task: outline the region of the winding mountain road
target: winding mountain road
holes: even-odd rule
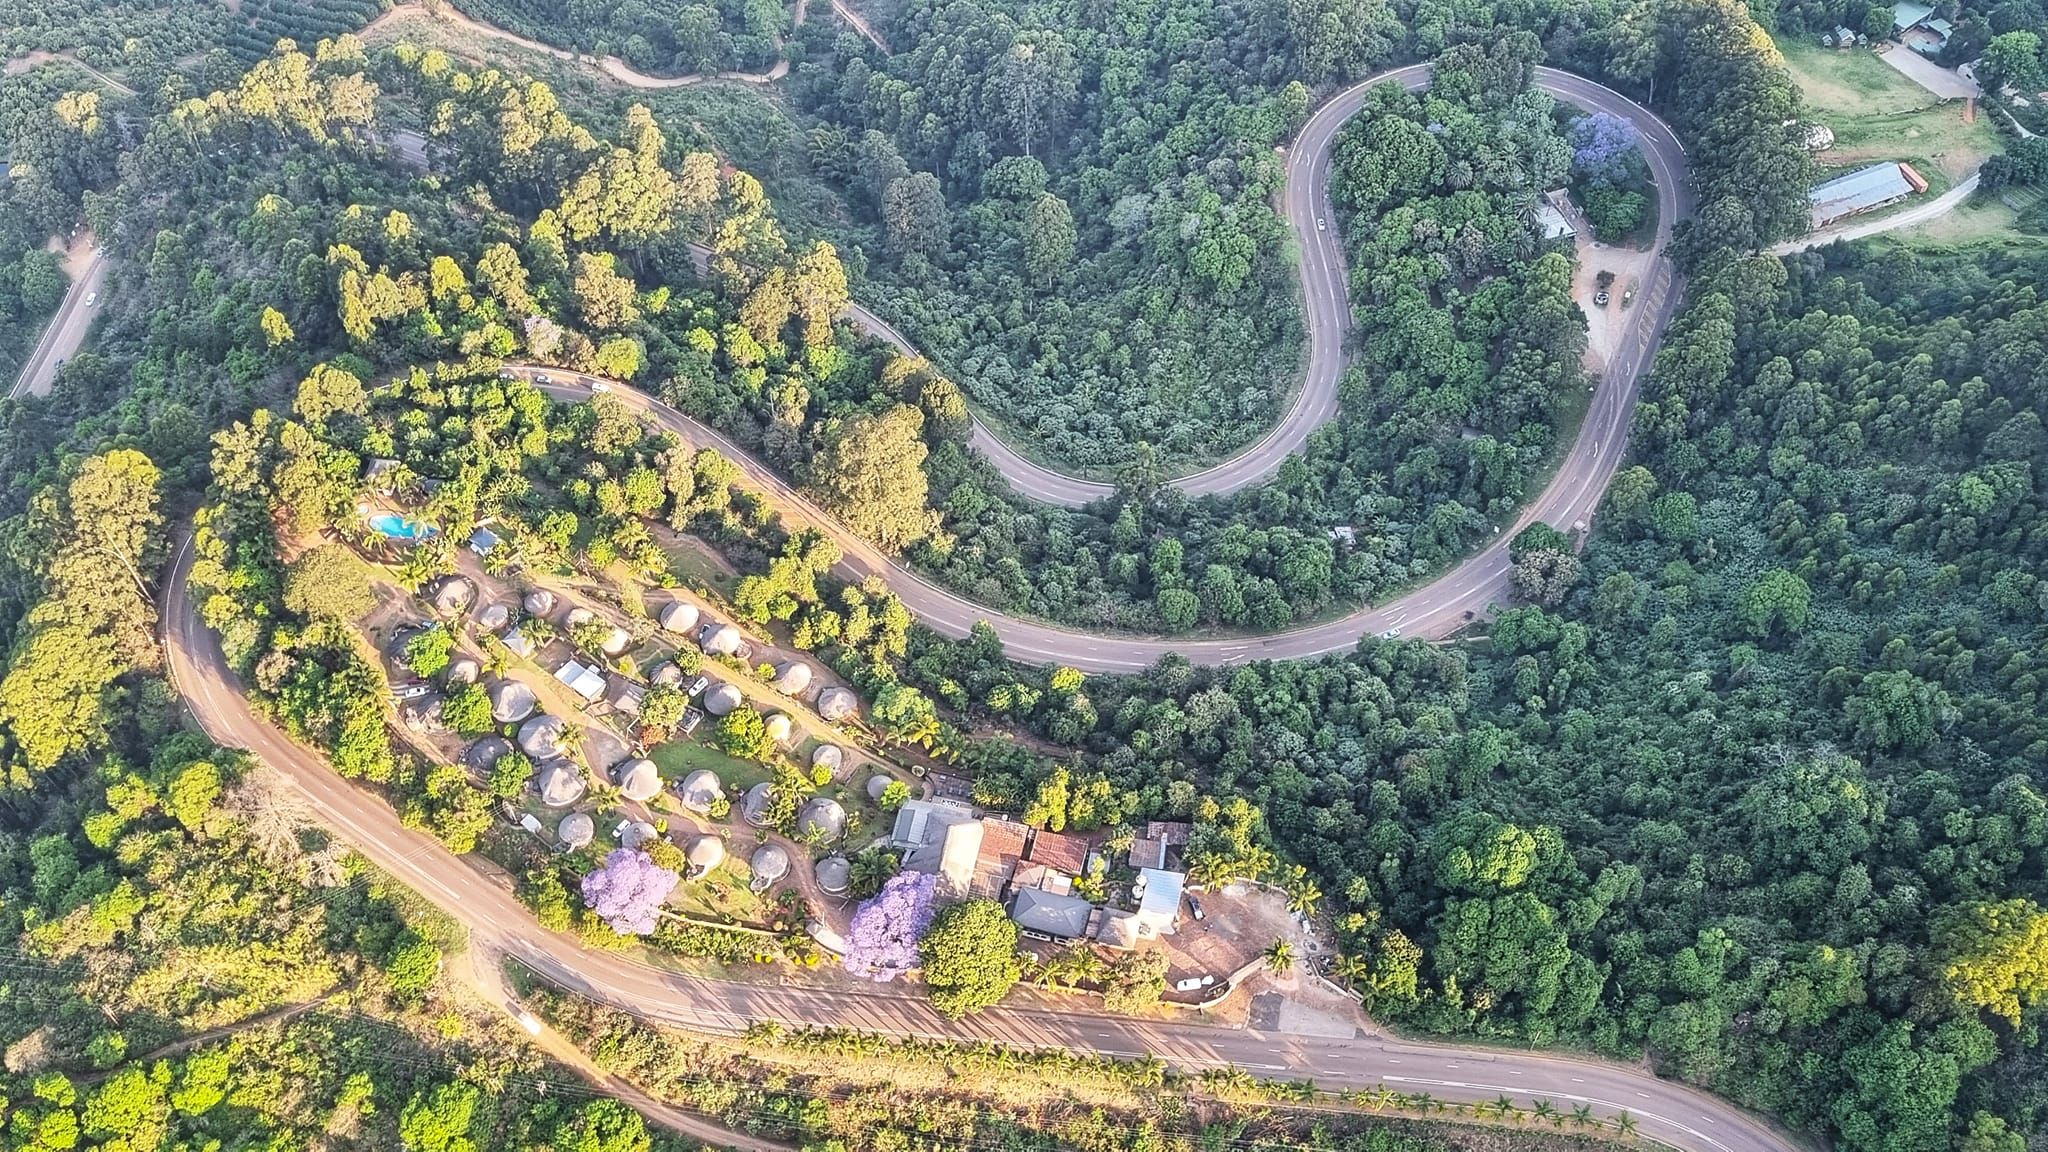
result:
[[[255,713],[185,588],[194,554],[189,535],[178,550],[168,582],[163,619],[169,674],[200,729],[222,746],[245,749],[282,774],[304,793],[324,823],[382,868],[464,925],[481,959],[514,958],[565,988],[654,1022],[731,1035],[758,1021],[844,1028],[902,1037],[989,1040],[1020,1049],[1053,1049],[1124,1058],[1154,1055],[1188,1072],[1230,1066],[1265,1076],[1311,1078],[1322,1087],[1385,1085],[1404,1092],[1427,1092],[1438,1099],[1477,1102],[1508,1095],[1525,1107],[1544,1099],[1566,1112],[1583,1103],[1604,1119],[1627,1112],[1647,1137],[1693,1152],[1799,1152],[1799,1142],[1726,1101],[1628,1066],[1560,1055],[1424,1043],[1379,1036],[1313,1037],[1187,1022],[1134,1019],[1050,1008],[999,1008],[955,1024],[934,1012],[924,994],[906,986],[879,986],[854,992],[834,988],[706,979],[668,971],[611,953],[584,950],[572,936],[542,931],[502,880],[483,873],[420,832],[405,827],[387,801],[336,776],[317,752],[293,742]]]
[[[1679,298],[1675,272],[1663,254],[1674,223],[1692,211],[1683,150],[1668,126],[1642,106],[1593,82],[1553,69],[1537,69],[1537,84],[1562,100],[1629,119],[1638,129],[1660,201],[1655,257],[1638,295],[1633,318],[1599,382],[1576,439],[1547,486],[1491,544],[1429,585],[1387,603],[1277,634],[1196,639],[1097,634],[1002,614],[933,583],[847,530],[765,465],[715,431],[635,388],[541,366],[512,365],[506,371],[541,380],[558,399],[583,399],[602,388],[693,446],[714,448],[740,465],[752,485],[789,518],[832,534],[844,553],[840,572],[853,579],[881,576],[925,623],[946,636],[964,636],[979,621],[992,625],[1012,659],[1099,672],[1135,672],[1171,653],[1210,666],[1348,652],[1363,635],[1386,634],[1433,639],[1450,635],[1509,596],[1512,566],[1507,547],[1516,530],[1538,520],[1563,528],[1589,520],[1626,453],[1626,437],[1643,371]],[[1311,361],[1304,387],[1284,421],[1244,455],[1179,482],[1191,492],[1227,492],[1265,478],[1319,426],[1334,416],[1349,316],[1346,270],[1335,232],[1327,229],[1330,155],[1339,127],[1360,108],[1373,85],[1392,81],[1414,90],[1427,86],[1432,68],[1426,63],[1390,71],[1339,93],[1312,117],[1289,155],[1285,212],[1301,253]],[[1025,459],[979,423],[971,440],[1021,492],[1053,503],[1079,503],[1109,493],[1108,487],[1051,472]],[[844,317],[913,356],[916,349],[884,320],[854,303]]]
[[[541,931],[506,886],[404,825],[384,800],[337,777],[317,752],[292,742],[254,711],[186,590],[193,552],[187,538],[172,564],[163,618],[170,675],[200,728],[221,745],[247,749],[300,787],[328,825],[380,866],[466,926],[481,956],[516,959],[569,989],[655,1022],[732,1035],[759,1021],[848,1028],[902,1037],[991,1040],[1015,1048],[1064,1050],[1116,1057],[1156,1056],[1185,1071],[1232,1066],[1262,1075],[1311,1078],[1324,1087],[1375,1085],[1468,1103],[1510,1097],[1526,1106],[1542,1099],[1564,1110],[1583,1104],[1602,1117],[1631,1116],[1645,1137],[1692,1152],[1797,1152],[1799,1142],[1728,1102],[1630,1066],[1560,1055],[1415,1042],[1380,1036],[1314,1037],[1178,1021],[1140,1020],[1041,1006],[999,1008],[958,1023],[945,1020],[914,989],[882,987],[860,990],[694,978],[606,952],[585,951],[572,937]],[[584,400],[601,388],[690,443],[726,453],[780,512],[829,531],[844,549],[847,575],[880,574],[932,627],[957,636],[983,618],[993,623],[1012,657],[1113,672],[1142,668],[1171,650],[1210,663],[1312,655],[1349,648],[1361,633],[1399,627],[1408,635],[1442,635],[1506,593],[1508,535],[1431,585],[1391,604],[1273,637],[1193,641],[1097,636],[994,614],[913,574],[849,533],[761,463],[714,431],[639,391],[546,367],[510,366],[559,397]],[[1339,126],[1362,102],[1370,84],[1392,79],[1412,88],[1427,83],[1428,68],[1404,68],[1344,92],[1313,117],[1289,159],[1287,214],[1300,246],[1311,337],[1311,376],[1285,421],[1243,457],[1180,481],[1191,492],[1225,492],[1261,480],[1333,413],[1348,314],[1342,253],[1317,221],[1328,216],[1329,149]],[[1638,373],[1654,349],[1678,293],[1669,263],[1659,258],[1641,292],[1634,324],[1598,387],[1581,432],[1556,477],[1520,519],[1568,523],[1588,517],[1623,455]],[[1640,127],[1660,195],[1659,248],[1689,209],[1682,151],[1666,127],[1638,105],[1579,78],[1543,69],[1538,83],[1566,100],[1626,116]],[[991,455],[1023,490],[1060,503],[1081,499],[1084,481],[1015,466],[1016,454],[990,447]],[[885,322],[856,307],[849,318],[910,350]]]
[[[1303,449],[1312,433],[1336,416],[1351,319],[1347,269],[1338,229],[1326,226],[1333,215],[1328,190],[1335,138],[1377,85],[1396,82],[1411,92],[1427,88],[1434,70],[1424,63],[1386,71],[1336,94],[1312,115],[1289,149],[1283,211],[1299,255],[1309,356],[1304,378],[1287,411],[1267,434],[1233,458],[1169,482],[1191,496],[1227,494],[1270,479],[1287,457]],[[1637,370],[1646,361],[1677,302],[1669,262],[1660,256],[1675,222],[1691,213],[1685,154],[1671,129],[1647,109],[1615,91],[1560,69],[1537,68],[1534,86],[1567,103],[1624,118],[1635,124],[1655,180],[1659,203],[1655,268],[1601,391],[1627,391],[1629,402],[1612,428],[1598,428],[1590,416],[1585,427],[1598,433],[1594,440],[1619,446],[1625,434]],[[1113,495],[1114,485],[1064,474],[1027,459],[977,418],[970,443],[988,457],[1017,493],[1045,503],[1075,507]],[[848,320],[913,355],[916,351],[899,332],[864,307],[853,305],[845,312]],[[1574,483],[1600,464],[1600,452],[1575,448],[1558,473],[1558,481]],[[1598,478],[1602,491],[1612,468]]]

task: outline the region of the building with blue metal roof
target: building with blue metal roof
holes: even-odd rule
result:
[[[1810,194],[1813,226],[1817,228],[1849,216],[1887,206],[1924,189],[1924,184],[1918,186],[1909,179],[1903,166],[1895,161],[1873,165],[1833,179],[1813,189]]]

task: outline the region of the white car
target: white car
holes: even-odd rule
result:
[[[546,385],[551,383],[550,377],[545,374],[535,374],[533,377],[533,382],[539,385]]]
[[[1401,629],[1397,627],[1389,629],[1382,633],[1383,639],[1392,640],[1399,639],[1401,635]]]
[[[592,392],[597,393],[608,393],[612,390],[610,385],[607,382],[594,380],[589,382],[589,386]]]
[[[96,305],[98,300],[98,293],[95,291],[87,294],[84,302],[86,307],[92,307]]]
[[[1326,230],[1326,219],[1318,217],[1317,222],[1318,232]]]

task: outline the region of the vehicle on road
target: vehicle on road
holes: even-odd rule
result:
[[[593,393],[608,393],[612,390],[610,384],[604,381],[598,380],[586,380],[587,384]]]
[[[1392,640],[1399,639],[1402,633],[1400,627],[1392,627],[1382,633],[1382,639]]]
[[[1604,289],[1596,292],[1593,299],[1596,306],[1604,308],[1610,303],[1610,293]]]
[[[1205,913],[1198,899],[1190,893],[1187,897],[1187,901],[1193,919],[1198,922],[1205,920]]]
[[[88,293],[84,301],[86,307],[92,307],[96,305],[99,297],[97,292],[93,291]]]
[[[536,374],[532,377],[535,384],[542,385],[546,385],[551,383],[551,378],[545,374]]]
[[[1326,231],[1326,221],[1324,218],[1318,217],[1317,222],[1318,231]]]
[[[518,1024],[531,1035],[537,1036],[541,1033],[543,1026],[540,1020],[529,1011],[515,1001],[507,1003],[507,1008]]]

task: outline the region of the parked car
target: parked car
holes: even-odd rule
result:
[[[542,1024],[530,1011],[513,1001],[507,1005],[514,1018],[522,1028],[532,1035],[538,1036],[542,1030]]]
[[[1193,919],[1198,922],[1205,920],[1205,913],[1198,899],[1194,895],[1190,894],[1186,898]]]
[[[1212,975],[1198,977],[1187,977],[1176,982],[1174,986],[1175,990],[1181,992],[1195,991],[1214,984],[1216,978]]]
[[[710,685],[709,676],[699,675],[689,683],[686,689],[686,696],[693,699],[703,693]]]
[[[1606,307],[1609,303],[1611,298],[1609,292],[1605,290],[1600,290],[1595,293],[1594,298],[1594,303],[1599,307]]]
[[[96,305],[99,299],[97,291],[88,292],[84,302],[86,307],[92,307]]]
[[[402,701],[416,699],[428,694],[433,690],[432,685],[417,681],[392,686],[392,696],[394,700]]]

